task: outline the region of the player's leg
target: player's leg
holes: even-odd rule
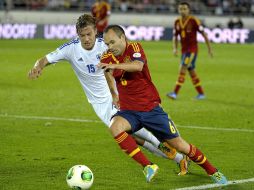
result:
[[[136,126],[140,126],[138,122],[134,116],[130,114],[124,113],[121,114],[121,116],[119,112],[112,118],[110,125],[110,131],[113,136],[120,147],[123,151],[144,167],[144,172],[147,182],[150,182],[151,180],[157,172],[158,170],[158,166],[149,161],[143,153],[142,153],[132,136],[127,133],[129,131],[133,131],[137,130]]]
[[[161,138],[161,134],[163,134],[164,129],[160,130],[161,126],[164,126],[168,131],[168,124],[162,123],[160,121],[160,116],[164,117],[164,121],[168,121],[168,116],[159,105],[152,110],[148,112],[140,112],[136,113],[139,117],[139,121],[141,122],[141,126],[143,126],[153,133],[153,134],[159,141],[164,143],[160,143],[159,148],[164,154],[166,154],[169,159],[173,159],[178,162],[180,167],[180,171],[179,175],[185,175],[187,172],[188,161],[186,156],[184,156],[176,152],[175,148],[170,147],[167,143],[162,140],[165,138]]]
[[[134,133],[133,137],[136,141],[138,145],[142,146],[152,153],[158,156],[176,161],[176,163],[180,164],[180,162],[184,159],[184,155],[181,154],[177,152],[175,148],[170,147],[164,143],[161,143],[157,138],[144,128],[143,127],[141,130],[145,132],[144,134],[148,133],[152,136],[153,142],[148,139],[144,140],[143,137],[143,133],[139,134]],[[146,130],[142,130],[143,129],[145,129]]]
[[[174,148],[170,147],[164,143],[162,143],[150,132],[144,128],[141,128],[139,131],[135,132],[133,136],[138,144],[142,146],[148,150],[152,153],[158,156],[163,157],[168,159],[173,160],[178,164],[180,170],[178,174],[179,175],[183,175],[187,174],[188,162],[188,158],[184,155],[177,152]]]
[[[133,133],[134,135],[139,137],[146,141],[150,142],[151,143],[156,147],[158,147],[160,143],[160,141],[150,132],[144,128],[141,128],[141,129],[137,131],[134,133]]]
[[[189,70],[188,68],[189,74],[190,76],[193,84],[195,88],[198,93],[198,96],[197,94],[196,99],[204,99],[205,97],[203,89],[201,85],[201,82],[199,77],[198,77],[196,72],[194,68],[192,69],[191,67]]]
[[[143,128],[141,129],[134,133],[134,134],[138,135],[134,138],[138,144],[156,155],[167,158],[169,157],[166,155],[157,148],[159,147],[162,149],[164,145],[160,145],[160,141],[155,137],[148,131]],[[94,109],[98,117],[109,127],[110,123],[110,120],[113,115],[117,113],[118,110],[113,106],[112,105],[112,100],[110,97],[108,100],[103,103],[97,104],[92,104],[93,109]],[[177,153],[173,155],[171,159],[175,160],[179,165],[183,162],[184,159],[182,154]],[[180,173],[184,174],[184,168],[180,166]],[[173,151],[167,150],[171,153]],[[140,138],[136,137],[138,136],[142,138]]]
[[[192,53],[193,56],[191,56],[190,63],[189,68],[188,66],[188,71],[193,84],[195,88],[198,93],[199,94],[195,97],[198,99],[203,99],[205,98],[203,88],[202,88],[200,79],[197,74],[195,70],[195,63],[197,58],[197,54],[196,53]]]
[[[132,155],[133,159],[137,158],[138,157],[136,161],[140,163],[141,165],[145,166],[150,163],[145,157],[144,159],[141,153],[141,157],[137,155],[136,158],[134,154],[135,152],[132,151],[136,151],[137,154],[139,151],[137,144],[136,144],[134,139],[125,131],[131,131],[131,127],[128,121],[123,118],[119,116],[115,116],[112,120],[110,123],[110,121],[112,116],[117,113],[117,109],[112,105],[112,100],[109,96],[109,100],[104,103],[100,104],[92,104],[93,107],[98,117],[109,127],[112,134],[123,151],[127,153],[128,154]]]
[[[190,160],[189,157],[184,154],[179,153],[176,149],[171,146],[165,141],[159,145],[164,145],[160,147],[160,149],[163,153],[167,155],[167,158],[175,160],[178,166],[180,171],[179,171],[178,175],[183,176],[181,175],[186,175],[188,172],[188,168],[190,164]]]
[[[171,146],[175,148],[176,150],[185,154],[195,163],[204,169],[208,175],[212,177],[213,181],[220,184],[226,184],[227,182],[227,180],[225,176],[221,173],[209,162],[207,158],[203,153],[203,152],[193,145],[188,143],[182,138],[179,135],[178,137],[170,138],[169,138],[165,141]],[[177,130],[173,122],[170,119],[169,126],[170,132],[173,133]]]
[[[151,143],[133,134],[134,135],[132,135],[135,140],[137,144],[148,150],[150,152],[160,157],[168,158],[165,154],[158,149],[158,147],[156,147]]]
[[[203,152],[193,145],[192,144],[188,144],[185,140],[180,137],[175,137],[177,138],[169,139],[167,141],[168,143],[179,151],[184,153],[195,163],[204,169],[209,176],[211,176],[212,180],[216,183],[221,184],[227,184],[227,180],[225,176],[220,172],[209,162],[207,158],[203,153]]]
[[[167,95],[168,97],[172,99],[176,99],[180,89],[184,83],[185,81],[185,77],[189,63],[190,63],[190,53],[187,53],[182,55],[180,67],[177,82],[176,80],[176,84],[174,88],[173,92],[169,92]]]
[[[143,118],[142,126],[144,126],[155,135],[158,139],[163,140],[164,140],[172,147],[176,149],[176,150],[185,154],[194,162],[203,168],[207,173],[209,175],[218,183],[223,184],[227,183],[227,179],[226,178],[222,173],[218,172],[216,168],[211,164],[205,156],[199,149],[192,145],[187,143],[185,140],[180,137],[177,129],[172,120],[169,119],[167,114],[163,111],[161,107],[158,106],[149,112],[145,114],[147,115],[142,114]]]

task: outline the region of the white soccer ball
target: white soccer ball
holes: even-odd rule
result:
[[[84,190],[88,189],[92,186],[94,178],[92,171],[86,166],[84,165],[76,165],[72,167],[71,167],[68,172],[66,178],[67,183],[70,188],[78,190]]]

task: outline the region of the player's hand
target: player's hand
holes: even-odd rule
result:
[[[115,96],[112,96],[113,100],[113,104],[119,111],[120,107],[119,100],[119,96],[118,95],[114,95]]]
[[[115,65],[113,64],[99,63],[97,66],[98,68],[103,69],[107,72],[111,69],[115,69]]]
[[[173,54],[174,56],[178,56],[178,50],[177,49],[173,49]]]
[[[36,62],[35,66],[29,71],[28,76],[29,79],[34,79],[38,78],[41,74],[43,69],[39,66],[40,65],[36,63],[38,62]]]

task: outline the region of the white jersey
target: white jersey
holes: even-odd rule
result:
[[[72,40],[68,43],[66,43],[61,46],[54,51],[46,55],[47,60],[51,63],[55,63],[61,60],[66,60],[70,62],[80,82],[87,97],[89,103],[91,103],[98,117],[109,127],[111,117],[118,111],[112,104],[112,98],[103,70],[97,68],[97,64],[100,62],[100,58],[103,52],[107,50],[107,47],[101,38],[96,39],[95,45],[92,50],[86,50],[82,47],[79,38]],[[134,133],[137,134],[136,135],[150,142],[153,135],[144,128]],[[156,147],[159,142],[160,141],[156,140]]]
[[[104,42],[101,38],[96,39],[95,45],[92,50],[85,50],[81,45],[79,38],[77,38],[72,40],[68,43],[66,43],[61,46],[54,51],[45,56],[50,63],[55,63],[61,60],[66,60],[71,63],[72,67],[74,70],[76,75],[79,80],[86,95],[89,103],[93,104],[102,103],[108,102],[108,100],[111,95],[109,88],[102,69],[98,69],[96,65],[100,62],[100,58],[103,52],[107,50],[107,47]]]

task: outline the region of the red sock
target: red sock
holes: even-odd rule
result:
[[[197,75],[192,75],[191,78],[192,78],[192,82],[194,86],[199,94],[204,94],[203,88],[201,87],[201,83],[199,77],[198,79]]]
[[[179,91],[185,80],[185,73],[180,73],[177,82],[176,80],[176,85],[174,91],[177,95]]]
[[[211,165],[207,158],[206,158],[202,152],[193,145],[190,144],[190,151],[187,156],[194,162],[200,166],[206,171],[208,175],[210,175],[214,174],[217,170],[213,165]]]
[[[116,142],[118,143],[121,149],[125,152],[131,157],[143,166],[145,167],[146,166],[151,164],[151,163],[145,156],[141,151],[137,145],[134,139],[128,133],[124,132],[121,133],[115,137]]]

